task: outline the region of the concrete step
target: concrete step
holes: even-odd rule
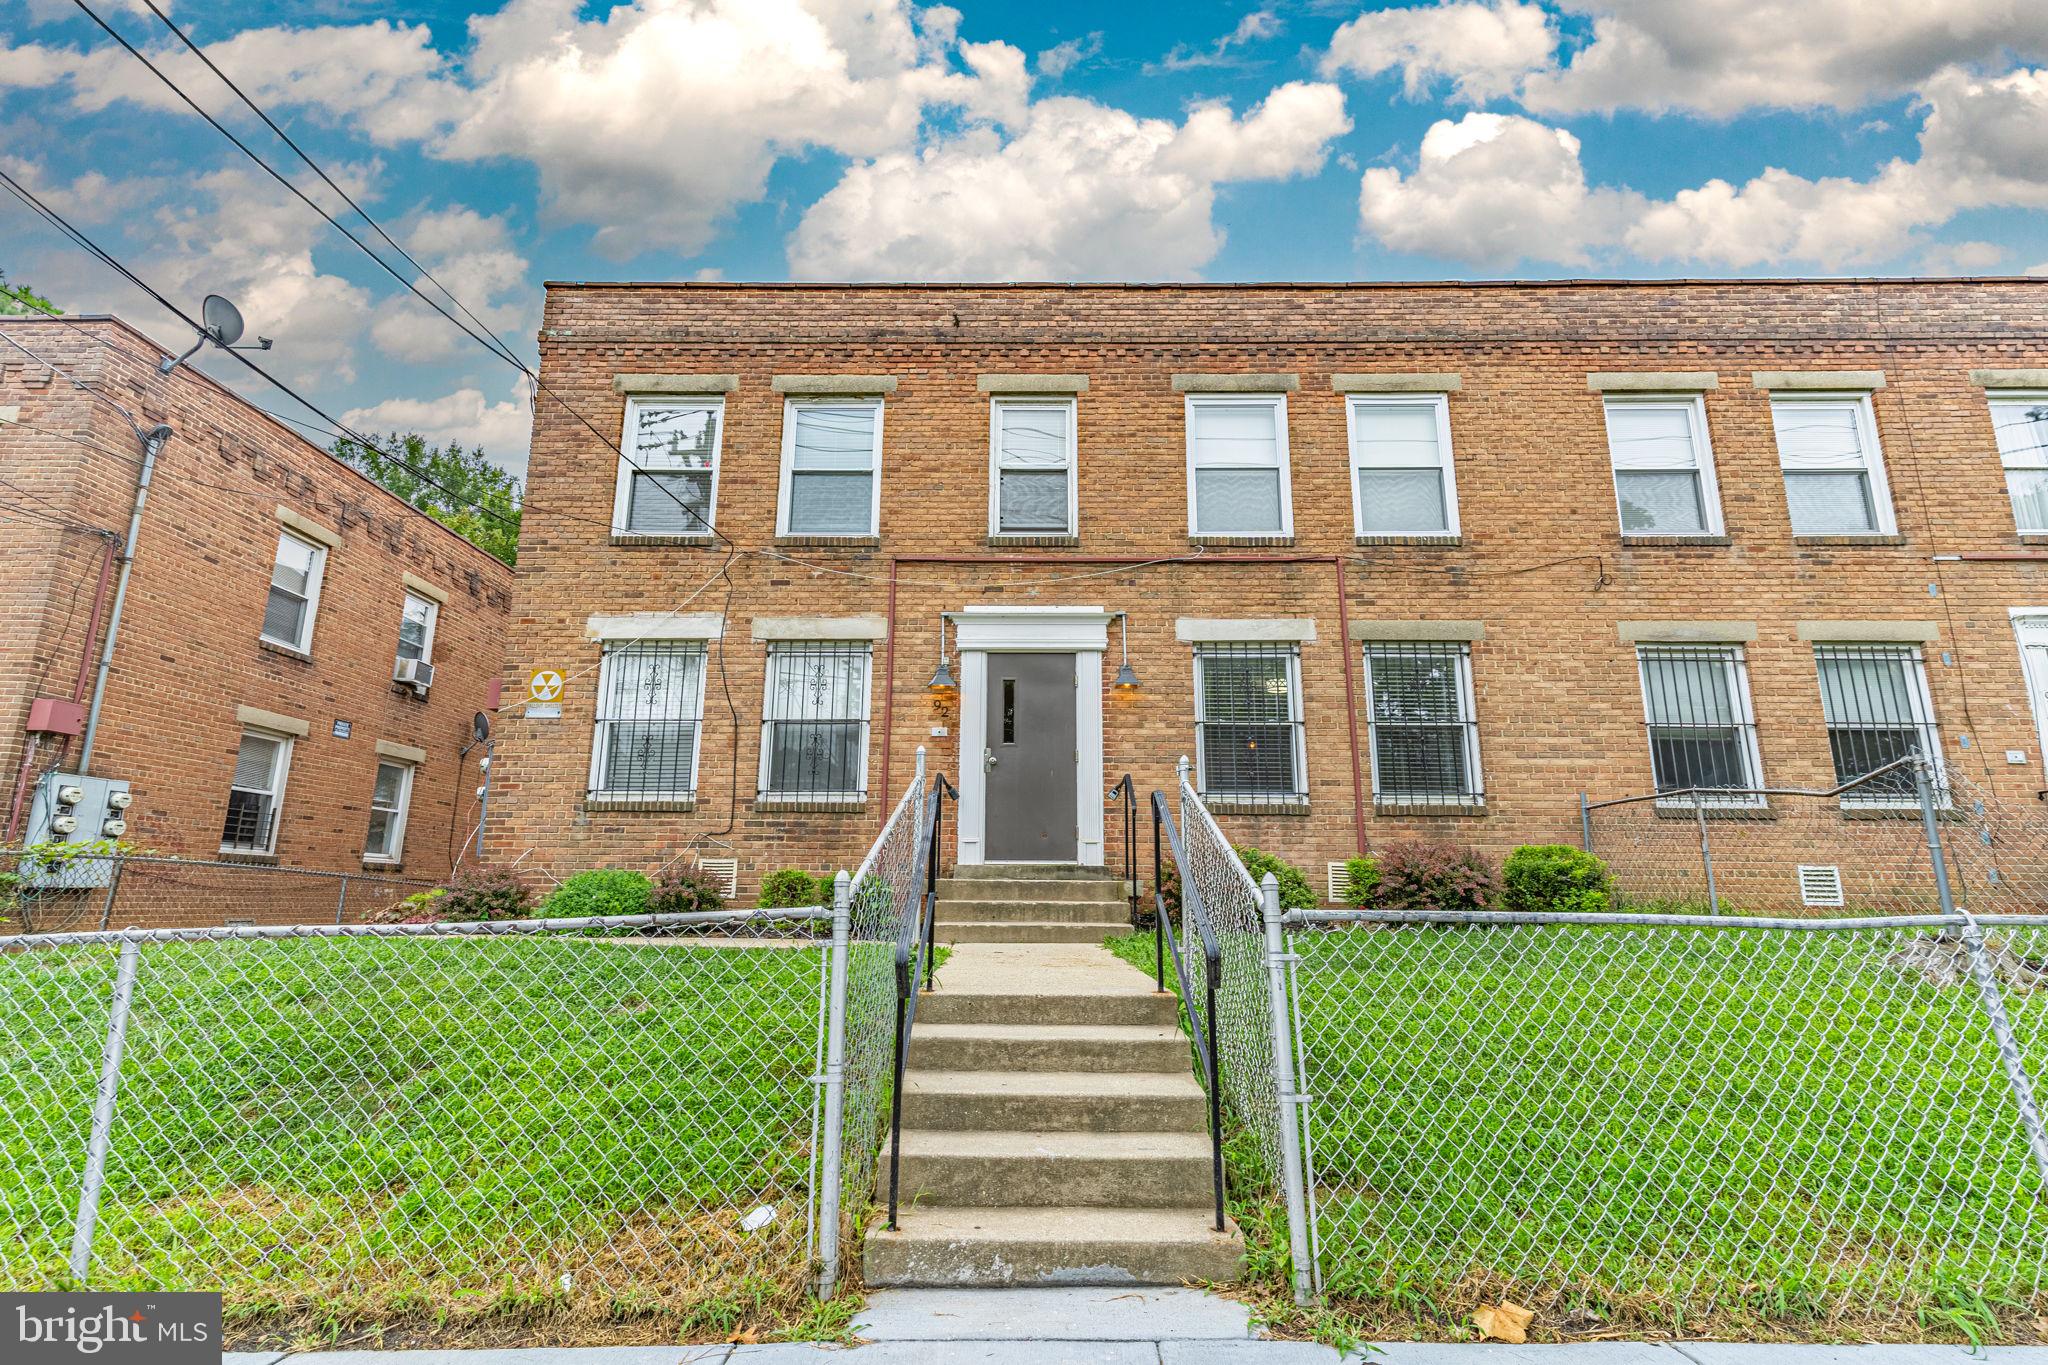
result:
[[[989,922],[1073,922],[1114,923],[1129,928],[1128,903],[1116,901],[984,901],[955,900],[939,902],[935,916],[938,923]]]
[[[1102,922],[1070,923],[1040,921],[975,921],[957,923],[943,922],[938,924],[935,933],[937,941],[948,944],[980,943],[1099,944],[1112,935],[1129,932],[1128,924]]]
[[[1023,879],[950,877],[938,881],[938,897],[942,903],[952,899],[981,901],[1114,901],[1127,906],[1125,883],[1115,879]]]
[[[920,996],[915,1028],[922,1031],[928,1024],[1100,1024],[1172,1027],[1178,1024],[1178,1008],[1172,993],[1099,995],[947,990],[943,989]]]
[[[1084,1024],[934,1024],[919,1020],[911,1037],[909,1065],[919,1070],[1005,1072],[1193,1072],[1187,1038],[1176,1027]]]
[[[902,1119],[904,1127],[917,1130],[1006,1131],[1024,1130],[1093,1132],[1206,1130],[1207,1112],[1205,1092],[1187,1071],[1162,1073],[1020,1072],[966,1072],[914,1070],[906,1073]]]
[[[866,1237],[864,1277],[867,1285],[1010,1286],[1044,1283],[1129,1285],[1231,1280],[1238,1274],[1243,1256],[1242,1240],[1232,1224],[1218,1234],[1209,1209],[1109,1209],[1056,1206],[1037,1208],[905,1208],[897,1232],[888,1232],[878,1220]]]
[[[1084,1132],[907,1130],[902,1133],[900,1160],[901,1198],[906,1202],[951,1208],[1074,1206],[1113,1208],[1195,1208],[1211,1198],[1211,1152],[1207,1135],[1199,1132]]]
[[[949,879],[958,880],[982,879],[997,880],[1116,880],[1118,873],[1105,867],[1065,863],[987,863],[978,865],[958,865],[951,869]]]

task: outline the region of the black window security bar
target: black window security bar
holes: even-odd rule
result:
[[[1197,747],[1203,796],[1227,801],[1288,803],[1302,799],[1302,719],[1298,682],[1298,653],[1294,645],[1234,644],[1204,644],[1196,648],[1197,692]]]
[[[1374,799],[1381,804],[1461,806],[1479,804],[1483,799],[1470,675],[1469,646],[1459,643],[1392,642],[1367,644],[1364,651],[1372,743]]]
[[[591,791],[592,795],[663,800],[689,799],[694,796],[698,737],[700,728],[705,648],[701,642],[644,641],[607,648],[601,665]]]
[[[866,755],[869,735],[868,700],[871,646],[863,642],[803,642],[775,645],[770,648],[764,700],[760,795],[780,801],[834,803],[866,800]]]
[[[1838,785],[1886,768],[1887,772],[1843,795],[1844,805],[1913,805],[1917,800],[1911,764],[1894,766],[1903,757],[1924,757],[1939,762],[1942,748],[1929,701],[1920,651],[1910,646],[1816,645],[1815,651],[1827,729]]]
[[[1639,661],[1656,790],[1664,793],[1713,788],[1729,790],[1728,803],[1755,804],[1761,800],[1749,790],[1761,787],[1755,733],[1740,650],[1732,647],[1640,646]]]

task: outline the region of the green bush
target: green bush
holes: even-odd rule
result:
[[[1444,843],[1417,841],[1389,845],[1380,856],[1381,883],[1378,901],[1383,908],[1412,911],[1474,911],[1496,909],[1500,896],[1500,882],[1493,868],[1478,850]]]
[[[831,881],[798,868],[789,867],[776,870],[763,879],[756,904],[758,908],[795,908],[832,905]]]
[[[1346,905],[1357,908],[1368,907],[1374,903],[1381,886],[1382,874],[1377,860],[1367,855],[1347,859],[1345,865],[1346,878],[1343,899]]]
[[[1503,863],[1504,905],[1508,910],[1604,912],[1613,907],[1610,874],[1603,860],[1571,845],[1520,845]]]
[[[593,869],[574,874],[547,896],[540,909],[541,918],[557,918],[635,915],[647,913],[653,888],[650,879],[641,872],[619,869]]]
[[[1271,872],[1278,881],[1280,903],[1283,910],[1316,908],[1318,900],[1306,875],[1299,869],[1277,857],[1250,846],[1236,846],[1235,851],[1256,884],[1262,884],[1264,875]]]
[[[716,882],[699,867],[679,862],[668,868],[664,873],[650,900],[650,907],[655,913],[672,914],[705,912],[723,909],[725,904],[723,893]]]
[[[436,920],[460,922],[523,918],[528,914],[531,904],[531,892],[509,868],[486,866],[465,866],[456,870],[447,883],[444,894],[430,905]]]

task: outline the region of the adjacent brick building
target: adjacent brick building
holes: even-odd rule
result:
[[[1489,847],[1578,839],[1579,799],[1681,786],[1828,786],[1923,745],[2009,795],[2041,789],[2048,660],[2048,365],[2048,280],[1163,286],[550,285],[541,340],[543,380],[567,402],[538,408],[511,677],[544,667],[565,675],[558,715],[506,710],[488,853],[552,869],[657,865],[681,854],[735,858],[742,896],[774,867],[850,865],[906,784],[919,745],[965,792],[950,858],[1100,861],[1121,832],[1102,795],[1122,772],[1169,792],[1183,754],[1233,834],[1312,868],[1401,837]],[[1845,804],[1843,830],[1900,802],[1882,785]],[[957,688],[927,686],[942,659]]]
[[[131,784],[125,842],[159,854],[351,873],[359,880],[443,878],[475,823],[479,752],[457,761],[502,666],[512,571],[190,366],[159,374],[160,348],[117,318],[5,318],[0,360],[0,743],[10,844],[30,835],[29,812],[44,774],[77,772],[123,543],[150,434],[160,437],[91,755],[91,773]],[[326,917],[337,905],[335,884],[181,874],[182,902],[169,875],[137,867],[120,900],[116,920]],[[393,681],[400,656],[428,661],[428,687]]]

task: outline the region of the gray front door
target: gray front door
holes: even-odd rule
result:
[[[984,854],[989,862],[1074,862],[1078,858],[1075,657],[1072,653],[990,653],[987,658]]]

